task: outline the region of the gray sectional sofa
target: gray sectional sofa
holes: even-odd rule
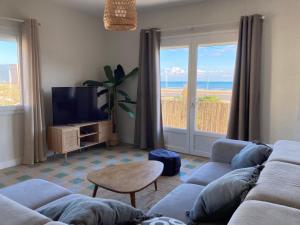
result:
[[[250,225],[271,225],[300,224],[300,142],[286,141],[277,141],[273,147],[273,152],[266,163],[256,185],[248,194],[245,200],[236,211],[230,220],[218,223],[201,223],[206,224]],[[187,181],[176,188],[151,208],[148,214],[158,213],[170,217],[176,218],[185,222],[189,222],[184,213],[191,209],[198,195],[208,183],[220,177],[231,170],[230,162],[234,155],[238,153],[248,142],[221,139],[215,142],[213,146],[211,161],[198,169],[195,173],[191,175]],[[54,222],[38,213],[35,210],[59,199],[64,198],[69,199],[77,195],[64,188],[49,182],[37,179],[33,179],[6,188],[0,189],[0,217],[2,225],[17,225],[21,224],[40,225],[62,225],[62,223]]]
[[[248,194],[245,200],[235,212],[229,222],[225,221],[219,224],[240,225],[285,225],[300,224],[300,142],[286,141],[281,140],[275,143],[273,147],[273,151],[266,163],[256,185]],[[149,213],[160,213],[167,216],[177,218],[185,222],[189,222],[185,215],[185,211],[190,210],[199,192],[210,182],[218,178],[231,170],[230,162],[234,155],[238,153],[248,142],[230,140],[228,139],[222,139],[215,142],[213,146],[211,161],[198,169],[185,183],[179,186],[156,204],[152,208]],[[209,223],[200,223],[203,224],[211,224]]]

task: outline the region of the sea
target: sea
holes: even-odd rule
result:
[[[233,82],[229,82],[225,81],[224,82],[220,81],[216,82],[216,81],[211,82],[205,81],[198,81],[197,84],[197,89],[216,90],[232,90],[233,84]],[[185,81],[171,81],[165,82],[167,81],[161,81],[161,88],[184,88],[187,84],[187,82]]]

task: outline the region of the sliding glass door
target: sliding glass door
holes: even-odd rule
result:
[[[206,34],[189,37],[175,37],[163,38],[161,52],[161,84],[162,110],[166,145],[169,149],[185,153],[204,156],[209,156],[212,142],[226,134],[227,130],[230,107],[231,96],[235,63],[237,33],[234,31],[215,34]]]

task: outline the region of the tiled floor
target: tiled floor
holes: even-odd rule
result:
[[[0,171],[0,188],[32,178],[41,178],[61,185],[77,193],[87,194],[90,195],[94,186],[86,180],[86,174],[90,171],[102,168],[113,164],[126,163],[147,160],[148,152],[135,149],[129,146],[122,146],[114,149],[108,149],[100,147],[73,153],[70,154],[67,162],[65,162],[63,157],[57,157],[57,159],[50,159],[46,162],[38,164],[34,166],[19,166],[6,169]],[[182,165],[180,175],[170,178],[161,178],[164,186],[167,181],[169,188],[162,188],[164,192],[159,194],[164,196],[169,189],[175,187],[198,167],[206,161],[206,158],[194,157],[195,156],[182,155]],[[112,197],[118,199],[118,197],[109,195],[108,197]]]

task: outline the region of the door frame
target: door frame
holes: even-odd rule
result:
[[[197,76],[198,48],[200,46],[206,46],[237,43],[238,35],[238,29],[232,29],[234,30],[229,30],[186,35],[181,35],[163,36],[162,34],[161,48],[189,47],[188,78],[187,87],[188,85],[187,101],[187,122],[186,129],[173,128],[169,127],[163,127],[165,136],[172,137],[172,135],[186,135],[185,139],[186,141],[185,145],[180,147],[171,144],[167,142],[166,146],[168,149],[183,153],[200,156],[210,157],[212,143],[219,138],[224,138],[225,136],[221,134],[198,131],[195,128],[195,121],[196,113],[195,109],[196,105]],[[197,138],[201,138],[204,146],[195,146],[195,142]]]

